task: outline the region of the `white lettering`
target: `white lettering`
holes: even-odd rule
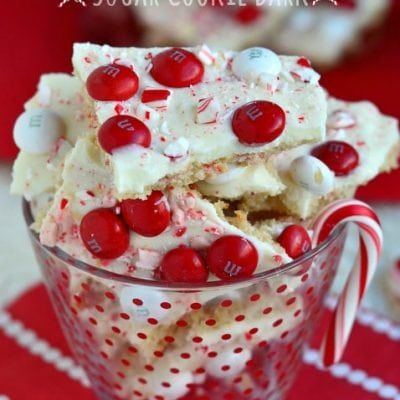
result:
[[[114,78],[116,78],[120,72],[120,69],[118,67],[110,65],[108,65],[103,69],[103,73],[107,75],[112,76]]]
[[[117,126],[122,129],[130,131],[134,131],[135,130],[132,124],[128,119],[125,119],[118,122]]]
[[[180,63],[181,63],[186,59],[186,55],[181,52],[177,50],[170,55],[170,58],[174,60],[175,62]]]
[[[40,128],[42,124],[43,116],[44,115],[35,115],[31,117],[29,121],[29,127],[34,128]]]
[[[249,4],[249,0],[168,0],[169,4],[174,7],[183,6],[191,7],[194,3],[201,7],[204,7],[209,5],[216,6],[227,6],[244,7]],[[156,7],[160,7],[160,0],[93,0],[93,6],[98,7],[103,5],[114,6],[120,2],[124,6],[131,6]],[[255,0],[254,4],[259,7],[264,6],[291,7],[298,6],[296,7],[304,6],[308,8],[309,4],[308,0]],[[74,1],[84,6],[87,4],[82,0],[60,0],[60,7],[67,3]],[[313,0],[311,4],[313,6],[322,1],[323,0]],[[325,0],[337,6],[338,1],[334,0]]]
[[[211,3],[212,6],[220,6],[220,7],[224,6],[224,0],[212,0]]]
[[[327,0],[336,6],[338,5],[337,1],[335,0]],[[313,0],[312,6],[314,6],[322,0]]]
[[[89,241],[88,240],[88,244],[92,252],[97,254],[98,253],[102,251],[102,248],[94,238]]]
[[[302,249],[301,249],[303,253],[306,253],[310,248],[309,242],[305,241],[304,240],[302,247]]]
[[[58,6],[60,8],[64,7],[63,6],[73,0],[61,0]],[[86,4],[84,0],[74,0],[74,2],[80,4],[84,7],[86,7]]]
[[[137,6],[141,5],[145,7],[158,7],[159,5],[159,0],[134,0],[134,5]],[[122,0],[125,5],[124,1],[129,1],[131,2],[133,0]]]
[[[268,6],[287,7],[294,7],[294,6],[298,7],[302,5],[306,7],[308,7],[308,0],[295,0],[295,2],[292,0],[268,0]],[[256,0],[256,6],[260,6],[265,4],[266,0]],[[320,1],[321,0],[317,0],[316,2]],[[311,4],[314,5],[314,4],[315,3]],[[331,1],[333,0],[328,0]]]
[[[247,116],[253,121],[257,120],[257,119],[263,115],[263,112],[255,105],[254,104],[251,108],[250,107],[246,113]]]
[[[136,311],[136,315],[139,317],[147,317],[151,314],[150,313],[148,308],[140,308]]]
[[[336,143],[330,143],[328,148],[330,152],[342,154],[344,151],[344,146],[342,144]]]
[[[250,60],[257,59],[263,56],[263,51],[261,49],[257,49],[253,48],[253,50],[252,48],[248,54]]]
[[[224,272],[228,274],[230,276],[237,276],[240,272],[242,269],[243,268],[230,261],[229,260],[224,268]]]

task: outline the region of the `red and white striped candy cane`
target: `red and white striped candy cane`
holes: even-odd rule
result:
[[[332,203],[323,210],[317,218],[313,225],[313,246],[320,244],[330,235],[337,226],[343,223],[353,222],[358,226],[359,236],[359,249],[357,257],[342,292],[321,346],[321,355],[324,365],[328,366],[340,360],[350,334],[355,318],[358,306],[359,306],[376,270],[382,248],[383,238],[379,219],[372,209],[365,203],[355,200],[341,200]]]

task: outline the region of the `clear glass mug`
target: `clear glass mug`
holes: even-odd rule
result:
[[[36,234],[30,230],[31,241],[55,310],[66,338],[76,359],[86,372],[94,391],[99,399],[181,400],[274,400],[283,399],[292,385],[301,363],[303,351],[314,331],[320,317],[324,297],[329,289],[338,266],[346,235],[346,229],[342,226],[333,233],[328,240],[300,259],[285,266],[233,282],[211,282],[201,285],[172,284],[138,279],[120,275],[85,264],[56,248],[47,248],[41,245]],[[25,202],[24,213],[28,227],[33,222],[28,206]]]

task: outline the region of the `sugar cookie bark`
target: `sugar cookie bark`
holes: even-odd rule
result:
[[[135,5],[132,9],[146,28],[144,40],[147,45],[174,44],[178,45],[199,44],[204,42],[218,49],[228,48],[234,50],[240,50],[250,46],[262,44],[272,35],[287,14],[291,12],[291,7],[285,7],[278,1],[271,1],[259,2],[260,6],[256,6],[255,2],[247,1],[245,7],[238,4],[221,6],[225,2],[220,0],[211,0],[205,5],[195,1],[188,4],[173,5],[169,2],[163,1],[158,2],[154,6],[141,4]],[[179,20],[180,24],[173,24],[171,20]]]
[[[149,193],[150,188],[163,188],[170,185],[180,186],[213,176],[227,168],[227,163],[240,161],[257,163],[273,152],[308,142],[317,142],[325,138],[326,100],[325,95],[318,83],[319,75],[308,65],[304,66],[299,57],[279,57],[267,49],[257,48],[247,50],[241,53],[225,52],[210,53],[204,46],[188,49],[161,49],[115,48],[85,44],[75,45],[73,60],[75,71],[81,80],[91,87],[98,73],[105,75],[115,74],[115,82],[121,69],[131,68],[137,80],[136,87],[125,100],[113,101],[94,100],[96,114],[104,136],[118,124],[121,129],[138,129],[140,120],[141,145],[131,144],[112,149],[105,147],[109,152],[115,175],[115,194],[117,198],[140,197]],[[182,74],[185,67],[190,72],[195,80],[184,82]],[[135,121],[123,117],[128,115],[134,116]],[[261,125],[266,127],[265,132],[259,129]],[[167,81],[172,75],[176,81]],[[94,101],[88,95],[88,102]]]
[[[41,76],[37,92],[32,99],[25,104],[25,112],[19,119],[14,130],[14,135],[21,150],[13,168],[13,181],[11,187],[11,193],[22,195],[29,200],[39,195],[54,192],[58,185],[58,181],[63,167],[63,162],[66,155],[72,148],[78,137],[87,134],[92,130],[95,117],[85,105],[83,90],[83,86],[77,78],[64,74],[50,74]]]
[[[201,251],[207,248],[218,238],[228,235],[240,235],[253,243],[257,250],[259,260],[256,268],[273,268],[290,259],[286,255],[283,249],[266,234],[255,237],[250,229],[247,234],[227,221],[220,209],[202,197],[197,191],[186,188],[176,188],[168,190],[159,199],[166,204],[172,216],[166,228],[158,234],[146,237],[133,231],[130,232],[129,246],[123,254],[111,262],[94,257],[92,253],[86,249],[78,233],[80,224],[84,216],[96,209],[114,207],[118,203],[112,192],[113,171],[104,153],[99,147],[94,138],[80,138],[71,153],[67,156],[62,176],[63,183],[55,195],[53,203],[40,229],[41,242],[49,246],[57,246],[69,254],[89,263],[105,267],[119,273],[152,279],[163,257],[168,251],[183,245]]]
[[[281,53],[290,54],[302,54],[314,63],[324,67],[334,65],[348,52],[356,49],[361,43],[363,34],[380,23],[389,10],[390,2],[386,0],[379,1],[361,0],[338,0],[335,5],[333,1],[304,1],[295,3],[278,1],[253,2],[247,1],[245,6],[230,4],[223,6],[208,6],[202,7],[197,4],[172,6],[168,1],[153,7],[149,6],[133,7],[146,28],[145,43],[149,45],[163,43],[185,45],[204,41],[216,48],[228,48],[239,50],[252,45],[268,46]],[[177,14],[182,23],[177,26],[172,23]]]
[[[364,32],[380,23],[389,9],[389,1],[347,0],[342,2],[338,1],[338,6],[334,7],[331,3],[320,4],[316,7],[294,7],[291,13],[280,26],[273,36],[271,46],[284,53],[293,54],[302,54],[310,59],[315,63],[322,66],[329,66],[336,63],[348,52],[355,49],[360,43]]]
[[[298,154],[308,149],[308,154],[315,152],[317,146],[305,146],[293,151],[279,155],[275,160],[276,166],[287,185],[288,189],[280,195],[281,201],[290,212],[305,218],[313,216],[320,207],[328,202],[341,198],[349,198],[353,196],[356,189],[376,177],[379,173],[388,171],[396,167],[399,151],[399,135],[397,121],[380,113],[376,106],[368,102],[349,103],[334,99],[330,99],[328,103],[327,141],[325,145],[329,153],[343,155],[347,152],[343,143],[351,145],[358,155],[358,162],[354,169],[343,175],[336,173],[333,180],[332,189],[322,196],[316,193],[299,180],[293,185],[293,169],[290,165]],[[329,155],[320,155],[322,161],[328,162]]]
[[[365,184],[380,173],[388,171],[396,167],[399,150],[399,138],[397,121],[380,113],[374,105],[368,102],[359,102],[351,103],[328,98],[327,140],[317,145],[304,145],[273,155],[264,166],[258,166],[258,173],[249,174],[254,168],[236,166],[216,179],[196,184],[199,190],[214,197],[231,198],[243,198],[246,210],[274,210],[279,213],[298,216],[305,219],[314,216],[323,205],[340,198],[351,198],[359,186]],[[348,151],[357,156],[357,164],[350,170],[343,173],[332,171],[329,167],[329,156],[341,159],[345,165],[349,160],[345,158]],[[327,148],[327,153],[318,155],[319,160],[313,154],[317,148]],[[262,187],[259,182],[268,183],[273,182],[273,184]],[[252,190],[258,185],[259,191]],[[258,176],[264,177],[261,181]]]

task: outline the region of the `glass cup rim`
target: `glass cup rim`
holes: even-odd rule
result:
[[[188,285],[187,283],[174,283],[162,281],[151,280],[128,276],[100,268],[79,260],[71,256],[59,248],[46,246],[41,243],[39,238],[39,234],[29,228],[34,221],[28,200],[23,199],[22,204],[22,209],[25,222],[28,228],[30,237],[34,240],[39,247],[49,253],[54,257],[67,264],[88,274],[93,275],[99,278],[131,285],[138,285],[167,290],[202,291],[202,290],[232,287],[256,283],[263,280],[267,280],[292,270],[310,260],[322,252],[345,231],[346,224],[342,224],[338,225],[326,240],[304,255],[293,261],[275,268],[260,272],[249,277],[232,279],[228,281],[217,280],[204,283],[196,283]]]

